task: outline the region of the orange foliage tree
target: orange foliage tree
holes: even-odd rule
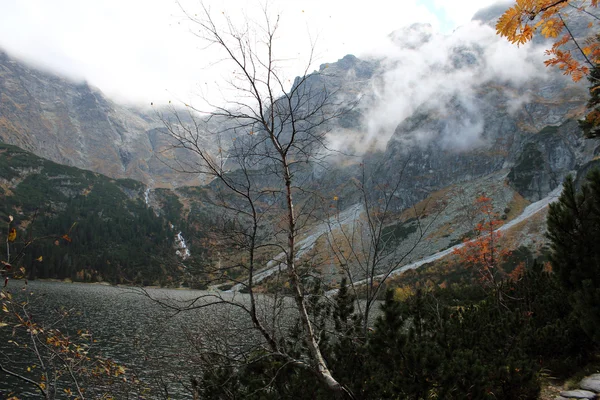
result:
[[[589,75],[591,70],[600,62],[600,47],[595,28],[600,19],[594,14],[598,6],[598,0],[516,0],[515,4],[503,13],[497,23],[496,28],[499,35],[505,37],[512,43],[520,45],[530,41],[537,33],[554,41],[552,47],[545,52],[550,57],[544,62],[548,66],[556,66],[575,81]],[[587,26],[590,33],[587,38],[577,38],[568,23],[584,17],[590,21]]]
[[[502,247],[500,242],[501,232],[497,230],[502,223],[498,213],[494,211],[491,198],[481,195],[474,201],[483,219],[474,227],[475,239],[466,239],[463,246],[454,250],[453,254],[459,256],[459,262],[465,264],[470,267],[476,268],[480,276],[480,280],[485,286],[494,289],[500,297],[499,289],[504,272],[500,267],[511,253]]]

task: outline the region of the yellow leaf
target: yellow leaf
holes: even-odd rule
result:
[[[15,241],[17,234],[17,232],[15,228],[11,228],[8,235],[8,241],[11,242]]]
[[[0,328],[3,327],[10,325],[9,324],[1,322],[0,323]]]
[[[36,258],[36,261],[41,262],[43,261],[43,256],[38,256],[40,257]]]

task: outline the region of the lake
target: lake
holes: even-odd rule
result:
[[[31,294],[32,301],[31,312],[36,322],[48,321],[62,309],[69,310],[69,317],[65,326],[71,334],[80,329],[89,329],[97,341],[97,348],[105,357],[109,357],[126,367],[128,373],[136,375],[144,385],[167,392],[174,398],[192,398],[182,385],[189,385],[190,377],[198,377],[202,374],[193,358],[198,355],[194,350],[204,345],[207,338],[241,337],[251,341],[254,334],[247,324],[245,315],[235,307],[221,305],[178,313],[161,306],[133,289],[103,285],[38,281],[29,282],[26,290],[22,292],[23,282],[11,281],[8,287],[15,297]],[[11,327],[0,328],[0,349],[3,365],[28,376],[27,367],[32,362],[31,355],[7,342],[13,340]],[[20,399],[40,398],[39,393],[15,378],[0,373],[0,398],[5,398],[11,390]],[[171,304],[185,302],[212,293],[204,291],[164,289],[147,289],[148,294],[156,298],[170,298]],[[237,300],[245,300],[244,295],[224,294]],[[156,392],[143,398],[157,398]]]

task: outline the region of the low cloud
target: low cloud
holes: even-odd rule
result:
[[[435,139],[449,150],[463,151],[486,143],[481,136],[484,126],[477,94],[483,85],[494,84],[508,89],[507,96],[510,100],[507,104],[509,112],[514,112],[529,100],[528,95],[519,95],[518,88],[535,79],[547,80],[548,74],[543,63],[544,51],[542,47],[530,44],[518,47],[497,36],[493,28],[478,21],[471,21],[448,35],[437,34],[429,25],[417,24],[392,33],[388,40],[367,56],[379,60],[382,67],[381,72],[364,91],[362,106],[364,117],[364,132],[360,140],[361,146],[350,146],[366,149],[365,143],[382,151],[394,133],[398,125],[417,111],[430,111],[439,115],[442,122],[437,132],[416,131],[396,139],[423,145]],[[456,120],[456,113],[446,107],[461,108],[461,120]],[[443,114],[447,111],[448,120]]]

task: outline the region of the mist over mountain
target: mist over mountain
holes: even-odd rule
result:
[[[156,186],[171,186],[173,182],[197,183],[194,177],[177,176],[154,156],[165,144],[163,135],[157,133],[163,126],[156,111],[148,108],[144,111],[120,105],[107,98],[96,88],[89,86],[85,81],[77,81],[32,68],[0,51],[0,141],[15,145],[56,162],[67,165],[92,170],[114,178],[131,178]]]
[[[471,22],[446,35],[435,32],[429,24],[413,24],[390,33],[386,46],[376,48],[362,59],[349,54],[338,61],[322,64],[306,81],[314,88],[336,94],[334,104],[344,110],[339,118],[324,125],[328,150],[333,150],[325,164],[313,165],[298,171],[305,186],[342,198],[338,205],[342,210],[356,207],[357,197],[349,182],[358,176],[361,159],[385,169],[388,180],[395,180],[401,173],[403,183],[394,204],[395,209],[402,211],[439,190],[489,179],[532,202],[542,199],[559,185],[566,175],[586,166],[597,154],[598,141],[583,141],[576,120],[583,112],[587,94],[586,82],[576,83],[543,65],[543,44],[535,43],[517,48],[496,35],[492,25],[504,6],[496,5],[478,12]],[[132,178],[151,188],[195,186],[207,183],[201,175],[177,173],[178,163],[195,163],[182,153],[171,149],[163,118],[173,118],[170,110],[124,106],[107,98],[98,90],[85,83],[37,70],[0,51],[0,139],[58,163],[98,172],[113,178]],[[209,123],[183,107],[176,113],[187,122],[194,118],[206,127],[229,132],[221,145],[226,150],[236,138],[224,121],[215,118]],[[441,249],[461,235],[457,232],[434,246]],[[188,213],[206,205],[190,201]],[[263,186],[274,184],[265,178]]]

